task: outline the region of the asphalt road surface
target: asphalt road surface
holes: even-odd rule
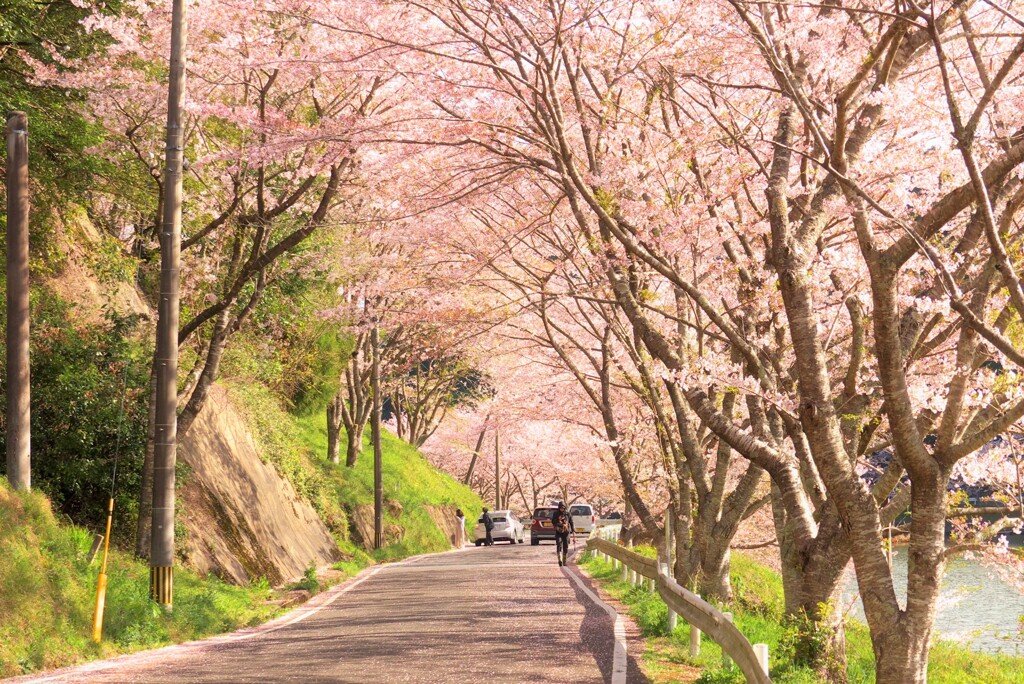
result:
[[[635,660],[642,648],[632,629],[627,630],[608,605],[596,602],[592,584],[574,568],[558,568],[553,545],[545,542],[539,546],[501,544],[421,557],[376,568],[320,595],[292,613],[259,628],[45,674],[29,682],[319,682],[388,683],[495,682],[564,683],[603,682],[619,684],[644,681]]]

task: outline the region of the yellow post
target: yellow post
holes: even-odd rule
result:
[[[98,579],[92,634],[93,642],[100,643],[102,639],[102,631],[107,581],[107,576],[106,572],[114,504],[114,500],[112,496],[109,501],[103,555],[100,572]]]

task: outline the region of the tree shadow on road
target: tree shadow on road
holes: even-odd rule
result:
[[[578,602],[585,607],[585,617],[581,625],[579,633],[581,642],[592,654],[601,672],[604,682],[610,683],[614,661],[614,621],[604,608],[596,604],[575,582],[567,578]],[[642,652],[643,639],[628,639],[629,630],[627,626],[627,675],[626,680],[628,684],[646,684],[651,681],[641,670],[638,659]],[[566,569],[577,577],[596,595],[600,596],[600,592],[592,579],[574,569]],[[624,620],[629,621],[629,616],[621,615]]]

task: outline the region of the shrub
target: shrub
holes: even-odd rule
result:
[[[32,434],[32,483],[49,495],[57,508],[79,524],[101,529],[105,523],[115,457],[118,461],[118,483],[115,501],[115,539],[129,539],[134,521],[138,486],[148,427],[149,351],[133,337],[141,321],[138,315],[121,315],[108,310],[100,324],[69,324],[71,306],[54,294],[41,289],[33,291],[31,430]],[[5,409],[6,393],[5,378],[0,378],[0,411]],[[4,432],[0,432],[0,448],[6,448]]]

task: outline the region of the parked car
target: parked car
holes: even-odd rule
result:
[[[533,513],[531,525],[531,545],[538,545],[542,539],[548,539],[554,541],[555,537],[555,531],[552,522],[552,518],[558,507],[553,506],[537,507]]]
[[[578,503],[570,506],[569,510],[575,532],[581,534],[589,535],[596,525],[596,518],[593,507],[589,504],[583,503]]]
[[[513,512],[509,510],[489,511],[490,518],[494,524],[492,531],[492,541],[507,541],[512,544],[525,542],[525,532],[523,524]],[[474,530],[476,547],[482,545],[486,539],[486,532],[483,522],[483,517],[481,516]]]

